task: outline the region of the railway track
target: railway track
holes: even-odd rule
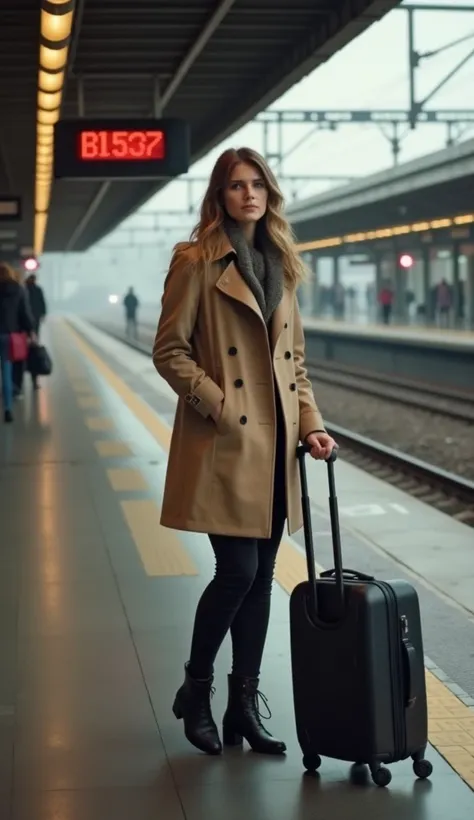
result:
[[[434,385],[420,383],[357,368],[350,367],[327,361],[308,361],[307,368],[309,377],[316,383],[324,383],[340,387],[345,387],[364,394],[389,400],[394,403],[423,410],[450,418],[469,423],[474,423],[474,394],[466,392],[438,388]]]
[[[468,480],[439,468],[328,421],[326,425],[328,431],[338,442],[344,459],[367,472],[449,515],[463,523],[474,528],[474,482]],[[150,356],[153,335],[142,334],[139,341],[127,338],[115,327],[98,323],[97,327],[144,354]],[[437,396],[436,389],[428,386],[424,390],[431,396]],[[388,389],[384,377],[380,375],[379,380],[384,390]],[[320,381],[322,369],[318,362],[316,378]],[[355,378],[352,372],[349,378]],[[466,397],[462,396],[462,400],[467,401]],[[372,395],[380,396],[380,392]],[[412,406],[420,407],[419,403]],[[338,386],[342,383],[335,381]],[[459,400],[458,393],[455,400]]]

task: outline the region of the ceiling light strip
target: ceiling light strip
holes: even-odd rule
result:
[[[34,244],[34,252],[38,257],[43,251],[48,219],[53,173],[54,125],[58,121],[62,98],[67,63],[75,10],[75,0],[41,0],[39,59],[37,102],[36,149]]]
[[[410,224],[400,225],[368,231],[359,232],[336,237],[329,237],[305,242],[297,243],[297,248],[299,252],[305,252],[313,250],[321,250],[336,247],[345,244],[352,244],[414,233],[418,233],[433,230],[438,230],[446,228],[474,223],[474,213],[442,218],[429,221],[421,221]]]

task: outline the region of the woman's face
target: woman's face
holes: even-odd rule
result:
[[[265,181],[258,168],[254,165],[241,162],[235,166],[230,179],[224,191],[224,204],[227,212],[236,222],[245,224],[255,223],[264,216],[267,208],[268,192]]]

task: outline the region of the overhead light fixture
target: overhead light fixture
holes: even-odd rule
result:
[[[43,8],[41,11],[41,32],[43,39],[53,43],[58,43],[62,42],[68,38],[72,27],[73,17],[73,10],[62,14],[59,6],[58,13],[51,13]]]
[[[52,111],[42,110],[44,109],[38,109],[37,115],[38,123],[43,124],[54,125],[58,120],[59,118],[59,108]]]
[[[40,67],[46,71],[51,72],[58,72],[64,69],[66,65],[68,52],[68,47],[64,47],[59,49],[50,48],[41,44],[40,47]]]
[[[36,249],[38,248],[43,249],[47,222],[47,212],[41,212],[37,211],[35,217],[34,240],[34,245],[35,253],[38,253]]]
[[[38,135],[37,138],[37,146],[40,147],[44,147],[48,148],[52,150],[53,149],[54,139],[52,135],[51,136],[51,137],[43,135]]]
[[[44,70],[40,69],[39,73],[38,84],[39,89],[49,93],[53,93],[61,90],[64,82],[64,70],[55,73],[51,73]]]
[[[38,124],[37,127],[37,134],[46,136],[50,136],[53,137],[54,133],[53,126],[46,124]]]
[[[58,91],[53,93],[47,92],[40,90],[38,91],[37,102],[40,109],[51,111],[58,109],[61,103],[62,89]]]
[[[36,211],[41,212],[47,212],[49,206],[50,198],[50,187],[46,188],[42,188],[38,187],[36,191],[35,202],[35,207]]]

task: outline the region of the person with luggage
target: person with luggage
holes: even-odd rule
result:
[[[186,737],[197,748],[212,755],[222,752],[222,743],[211,709],[215,657],[229,630],[232,642],[232,670],[228,677],[228,704],[223,720],[223,744],[239,746],[245,738],[256,753],[283,754],[286,743],[272,736],[262,724],[259,702],[268,703],[259,690],[260,670],[267,632],[275,560],[286,521],[290,535],[302,526],[300,490],[296,449],[299,442],[306,442],[314,459],[327,459],[336,444],[325,430],[304,365],[304,339],[296,293],[305,271],[283,212],[283,198],[274,175],[263,158],[252,149],[226,150],[216,162],[202,205],[200,219],[189,241],[176,246],[166,280],[153,352],[155,368],[179,396],[168,462],[161,520],[163,526],[208,534],[215,557],[215,574],[198,603],[184,681],[176,694],[172,712],[183,721]]]
[[[43,289],[37,283],[37,275],[31,274],[26,278],[25,286],[31,313],[33,318],[35,333],[39,339],[41,325],[45,318],[47,313],[47,307]],[[30,369],[33,387],[34,391],[39,388],[38,379],[38,374],[35,369]]]
[[[14,270],[6,262],[0,262],[0,358],[4,419],[5,423],[11,423],[13,419],[13,400],[14,394],[13,367],[16,362],[23,363],[27,355],[27,350],[25,334],[29,336],[31,341],[35,339],[34,326],[33,320],[30,314],[24,290],[18,281]],[[23,348],[23,352],[19,352],[19,348]]]

